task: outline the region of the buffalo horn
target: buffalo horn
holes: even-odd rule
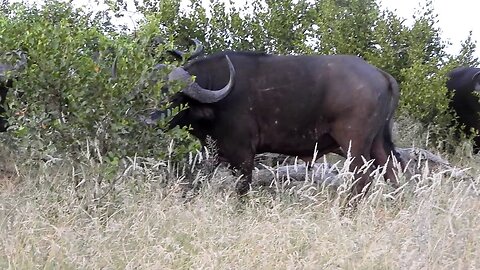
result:
[[[473,75],[472,80],[475,81],[480,74],[480,71],[477,72]]]
[[[194,51],[191,54],[188,59],[192,59],[198,56],[203,53],[204,49],[204,47],[198,39],[192,39],[196,47]],[[182,58],[188,53],[178,50],[171,50],[172,53],[181,58]]]
[[[215,91],[203,88],[194,82],[188,87],[181,92],[186,95],[193,99],[194,99],[202,103],[214,103],[219,101],[226,97],[230,92],[233,87],[235,78],[235,70],[230,58],[226,54],[226,59],[228,63],[229,69],[229,75],[230,73],[229,81],[226,86],[219,90]]]

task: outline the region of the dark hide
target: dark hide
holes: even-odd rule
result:
[[[252,53],[224,52],[193,61],[184,68],[188,73],[196,77],[195,82],[203,88],[214,90],[224,87],[229,80],[229,70],[226,59],[227,54],[235,69],[235,83],[230,93],[221,100],[214,103],[201,103],[182,92],[175,94],[172,99],[174,105],[188,103],[189,108],[176,115],[170,122],[170,127],[192,125],[192,132],[204,145],[208,134],[216,141],[220,158],[227,161],[234,167],[240,169],[244,176],[244,181],[237,186],[237,190],[241,195],[248,191],[251,180],[255,154],[269,152],[298,156],[307,161],[311,161],[315,147],[318,151],[317,159],[328,152],[346,153],[349,149],[354,158],[350,170],[364,166],[363,158],[367,160],[374,159],[374,166],[387,165],[386,178],[396,183],[391,153],[399,158],[391,138],[392,119],[399,100],[399,88],[393,77],[355,56],[281,56]],[[368,171],[355,174],[359,180],[353,187],[353,194],[360,194],[364,188],[367,192],[370,181]],[[157,111],[156,116],[162,115]]]
[[[451,71],[448,75],[449,78],[446,85],[449,91],[453,91],[453,95],[449,104],[451,109],[456,113],[459,124],[464,126],[463,132],[470,136],[473,128],[476,132],[480,131],[480,105],[479,98],[473,93],[477,87],[476,91],[480,91],[480,68],[466,67],[459,67]],[[477,152],[480,150],[480,136],[475,136],[474,141],[474,151]]]
[[[14,64],[0,63],[0,132],[5,132],[8,127],[8,122],[5,118],[4,114],[6,111],[5,106],[5,101],[9,88],[11,88],[13,84],[13,80],[17,79],[17,72],[21,70],[25,67],[27,59],[26,53],[20,50],[16,50],[11,52],[5,53],[5,56],[10,56],[10,57],[14,55],[19,58]]]
[[[8,91],[8,89],[12,87],[12,80],[8,80],[6,81],[0,81],[0,132],[4,132],[7,130],[8,126],[8,122],[5,118],[5,115],[4,115],[6,111],[5,106],[5,101]]]

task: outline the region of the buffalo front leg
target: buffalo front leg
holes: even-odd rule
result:
[[[252,175],[250,171],[250,174],[244,173],[237,183],[236,186],[236,191],[238,195],[242,196],[247,194],[250,189],[251,184],[252,180]]]
[[[252,181],[252,171],[254,167],[254,155],[249,153],[248,154],[244,153],[243,154],[237,153],[238,154],[230,158],[229,162],[233,168],[237,170],[241,173],[240,177],[237,182],[236,187],[236,191],[238,195],[243,196],[249,192]]]
[[[253,157],[252,160],[246,161],[240,166],[241,177],[238,181],[236,185],[236,191],[238,195],[242,196],[248,193],[249,192],[252,181],[253,160]]]

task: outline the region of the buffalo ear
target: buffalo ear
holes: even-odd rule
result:
[[[215,118],[215,114],[214,109],[208,106],[200,106],[196,105],[198,106],[193,106],[189,108],[191,114],[194,119],[195,117],[195,120],[204,120],[211,121]]]

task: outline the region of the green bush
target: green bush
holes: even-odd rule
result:
[[[177,145],[182,145],[187,148],[178,152],[182,154],[191,150],[189,135],[184,132],[163,133],[161,129],[165,123],[160,123],[159,128],[148,127],[138,121],[138,117],[149,113],[145,108],[153,108],[165,99],[160,90],[162,83],[143,89],[138,95],[133,95],[134,90],[155,63],[154,57],[145,53],[151,37],[147,24],[142,36],[134,40],[129,36],[107,31],[104,25],[97,24],[90,15],[74,9],[68,4],[52,0],[40,9],[36,7],[29,8],[22,5],[9,6],[10,13],[4,14],[1,20],[4,25],[1,31],[1,51],[8,51],[19,47],[27,51],[29,56],[28,67],[17,82],[7,98],[11,114],[11,133],[19,149],[27,149],[40,157],[46,154],[76,156],[89,147],[94,147],[100,158],[110,160],[116,160],[120,157],[138,155],[163,157],[168,154],[166,150],[172,139],[177,139]],[[163,54],[159,46],[156,53]],[[112,73],[116,65],[116,78]]]

